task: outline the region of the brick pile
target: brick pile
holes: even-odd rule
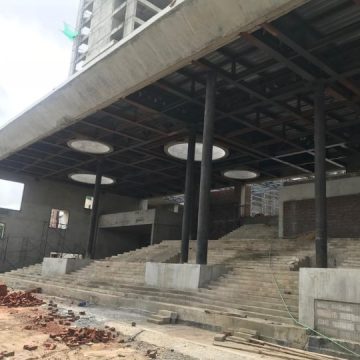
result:
[[[0,294],[0,306],[15,307],[29,307],[38,306],[44,304],[44,302],[34,296],[33,296],[31,292],[24,292],[18,291],[20,292],[14,292],[6,294],[8,295],[2,296]]]
[[[86,344],[101,343],[106,343],[116,338],[117,334],[111,331],[95,329],[93,328],[68,328],[57,334],[50,334],[50,338],[56,341],[60,341],[64,342],[67,346],[71,347],[78,346]]]
[[[47,312],[44,314],[37,314],[31,317],[31,324],[26,325],[24,329],[27,330],[32,330],[36,328],[41,328],[44,332],[49,333],[50,338],[54,341],[66,343],[65,344],[70,347],[74,347],[86,344],[99,343],[107,343],[115,339],[120,335],[115,328],[111,328],[107,327],[103,330],[92,328],[78,328],[71,324],[80,318],[80,315],[85,315],[85,311],[81,311],[77,316],[72,310],[68,310],[67,313],[60,314],[56,304],[51,300],[48,305]],[[54,345],[47,345],[52,347]]]
[[[59,314],[58,310],[57,305],[51,301],[48,305],[48,310],[47,314],[40,314],[33,317],[32,321],[35,326],[39,326],[44,327],[57,320],[57,324],[66,326],[70,326],[75,321],[80,319],[80,316],[75,314],[72,310],[68,310],[67,314]],[[30,325],[26,325],[25,329],[29,330],[34,327]]]

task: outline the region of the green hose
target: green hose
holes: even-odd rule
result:
[[[331,342],[340,348],[357,357],[360,357],[360,354],[357,353],[348,348],[334,340],[321,333],[316,330],[311,328],[304,324],[303,324],[296,319],[292,314],[289,309],[282,294],[277,280],[272,268],[272,259],[271,261],[272,253],[272,240],[273,242],[272,238],[270,243],[269,258],[269,265],[273,279],[274,279],[278,292],[285,308],[291,318],[294,322],[296,324],[306,329],[307,330],[309,330],[323,338]]]

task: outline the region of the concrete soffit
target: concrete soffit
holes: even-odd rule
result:
[[[82,71],[71,78],[37,103],[18,116],[0,130],[0,160],[51,134],[80,120],[92,113],[146,86],[184,66],[194,60],[228,43],[244,31],[253,31],[259,24],[273,20],[307,2],[307,0],[226,0],[226,7],[223,1],[215,0],[177,0],[174,6],[165,9],[147,24],[97,58],[96,62],[90,64]]]

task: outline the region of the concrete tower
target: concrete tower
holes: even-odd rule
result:
[[[79,70],[106,50],[111,47],[148,21],[171,3],[171,0],[80,0],[80,3],[76,25],[79,35],[74,42],[70,73],[72,74]]]

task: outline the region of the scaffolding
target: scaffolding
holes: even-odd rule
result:
[[[253,216],[261,215],[268,216],[277,216],[279,212],[279,191],[283,184],[283,180],[279,180],[275,181],[268,181],[261,183],[256,183],[251,185],[250,215]]]

